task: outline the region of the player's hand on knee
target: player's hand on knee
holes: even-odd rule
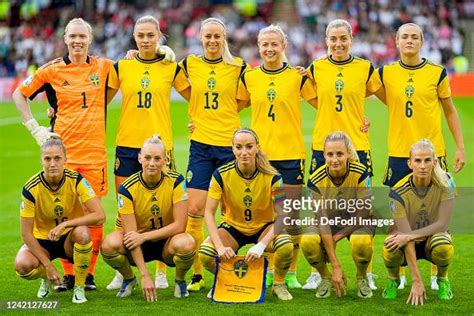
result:
[[[413,281],[410,293],[408,298],[406,302],[406,304],[417,305],[423,305],[425,300],[427,299],[427,297],[425,289],[423,284],[421,280],[413,280]]]
[[[135,58],[135,57],[138,53],[138,50],[130,49],[132,50],[128,50],[126,54],[124,59],[129,60]]]
[[[149,302],[153,302],[157,300],[156,290],[154,282],[151,278],[150,275],[146,275],[142,277],[142,291],[145,299]]]
[[[49,231],[48,235],[48,239],[52,241],[58,241],[62,235],[63,232],[66,227],[64,222],[61,223]]]
[[[125,234],[123,238],[123,242],[125,246],[128,250],[132,250],[142,244],[146,241],[144,235],[135,231],[130,231]]]
[[[227,260],[232,258],[236,256],[235,252],[234,251],[231,247],[221,247],[223,248],[218,248],[217,250],[219,258],[224,259],[222,260]]]
[[[163,62],[166,63],[175,62],[176,58],[174,51],[169,47],[165,45],[160,45],[157,51],[158,54],[160,55],[164,55],[164,57]]]
[[[37,121],[33,118],[28,121],[24,123],[25,126],[35,139],[39,146],[42,146],[49,138],[54,137],[60,137],[59,135],[50,131],[50,128],[42,126],[39,125]]]
[[[253,246],[248,250],[246,255],[245,257],[245,261],[250,262],[252,262],[260,258],[264,252],[266,247],[266,245],[261,242],[258,242],[257,244]]]

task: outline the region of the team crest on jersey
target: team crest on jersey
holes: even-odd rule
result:
[[[313,157],[311,161],[311,170],[316,170],[317,163],[316,162],[316,158]]]
[[[30,85],[31,84],[33,80],[33,76],[31,75],[23,81],[23,85],[26,86]]]
[[[246,195],[245,197],[244,195],[243,202],[248,209],[252,204],[253,201],[251,196],[250,195]]]
[[[187,174],[186,175],[186,179],[187,183],[190,183],[193,177],[193,174],[191,170],[188,170]]]
[[[93,86],[98,87],[100,83],[99,76],[97,74],[93,74],[89,77],[91,82]]]
[[[215,78],[211,77],[207,80],[207,86],[209,90],[213,90],[216,86],[216,82]]]
[[[273,102],[274,101],[276,97],[276,93],[274,89],[269,89],[267,92],[267,99],[271,102]]]
[[[429,217],[428,213],[425,208],[424,210],[425,205],[422,205],[421,207],[422,209],[417,213],[416,224],[416,229],[420,229],[426,227],[430,225]]]
[[[54,213],[57,215],[55,216],[62,217],[64,210],[62,206],[60,205],[56,205],[54,208]]]
[[[344,82],[340,79],[338,79],[335,83],[335,89],[337,93],[343,92],[342,91],[344,87]]]
[[[151,211],[152,215],[157,216],[160,214],[160,207],[158,206],[159,205],[153,204],[151,208]]]
[[[143,77],[141,80],[141,86],[143,89],[147,89],[150,85],[150,79],[147,77]]]
[[[405,94],[407,98],[411,98],[414,94],[414,87],[411,85],[407,85],[405,88]]]
[[[238,260],[238,261],[234,263],[234,274],[240,279],[244,278],[247,273],[248,269],[249,268],[247,263],[243,260]]]

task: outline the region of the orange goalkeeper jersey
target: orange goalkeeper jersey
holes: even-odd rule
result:
[[[50,61],[41,67],[20,85],[20,92],[32,101],[38,93],[45,91],[50,105],[55,109],[56,117],[52,122],[52,130],[60,135],[67,149],[68,164],[94,164],[106,162],[105,134],[106,118],[106,93],[108,74],[113,64],[112,60],[88,56],[86,62],[80,65],[72,63],[68,56]]]

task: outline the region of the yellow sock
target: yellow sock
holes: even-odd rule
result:
[[[102,256],[104,260],[108,265],[114,269],[119,271],[123,276],[126,280],[127,279],[133,278],[133,272],[132,272],[128,258],[124,255],[119,253],[109,254],[102,252]]]
[[[309,264],[312,266],[312,272],[319,272],[323,278],[330,278],[330,273],[326,266],[324,253],[323,250],[321,238],[319,234],[306,234],[302,236],[300,245],[304,255]]]
[[[167,267],[164,263],[160,261],[156,261],[156,273],[159,274],[157,273],[162,273],[166,275],[167,271],[166,272]]]
[[[400,265],[399,271],[399,275],[402,276],[406,276],[406,272],[405,267],[401,266]]]
[[[292,235],[291,238],[294,246],[292,254],[292,259],[289,271],[292,272],[296,273],[299,256],[300,249],[300,245],[302,236],[301,234],[299,235]]]
[[[190,234],[194,239],[196,243],[198,250],[204,239],[203,228],[202,229],[203,219],[203,215],[196,215],[188,214],[188,219],[187,223],[186,232]],[[202,265],[199,259],[199,256],[195,256],[193,264],[193,273],[196,274],[203,275],[203,270]]]
[[[284,278],[291,264],[291,260],[293,251],[293,244],[289,235],[279,235],[274,238],[272,245],[272,249],[274,250],[274,285],[280,284],[284,284]]]
[[[367,234],[353,234],[350,238],[351,250],[352,256],[357,268],[357,278],[366,278],[367,269],[372,257],[373,252],[372,245],[372,236]]]
[[[432,276],[436,276],[438,273],[438,269],[436,265],[432,263],[431,266],[431,274]]]
[[[273,274],[274,270],[274,253],[266,252],[264,252],[264,254],[267,258],[268,262],[268,265],[267,272]]]
[[[218,254],[213,244],[209,243],[202,243],[199,249],[199,256],[198,256],[202,264],[207,270],[213,274],[215,274],[216,266],[216,258]]]
[[[448,273],[448,269],[453,257],[454,253],[454,248],[452,244],[443,244],[434,247],[431,253],[431,257],[433,261],[437,267],[437,276],[440,278],[446,278]]]
[[[92,240],[88,244],[82,245],[78,243],[74,243],[73,256],[74,261],[75,283],[76,286],[84,286],[85,280],[87,276],[92,256]]]
[[[41,263],[38,267],[30,271],[29,273],[25,274],[19,274],[17,271],[17,275],[22,278],[28,280],[34,280],[40,278],[46,279],[46,274],[44,266]]]
[[[370,261],[367,268],[367,273],[372,273],[373,265],[373,253],[370,260]],[[372,238],[372,249],[374,249],[375,240],[376,239]]]
[[[390,279],[399,279],[400,275],[405,275],[404,270],[401,266],[402,263],[404,258],[403,252],[399,249],[395,251],[388,251],[387,248],[383,247],[382,255],[384,262],[389,274]]]
[[[191,268],[196,252],[197,251],[192,251],[191,253],[185,254],[176,254],[173,258],[173,262],[175,263],[176,267],[176,272],[175,279],[178,280],[185,280],[185,276],[187,271]]]

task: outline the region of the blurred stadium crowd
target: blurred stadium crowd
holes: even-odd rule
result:
[[[415,22],[423,27],[425,34],[425,42],[422,55],[434,62],[445,65],[449,71],[453,71],[453,57],[463,55],[466,30],[461,29],[460,20],[474,17],[474,3],[470,1],[403,0],[399,1],[381,0],[296,0],[290,1],[236,0],[198,1],[188,0],[132,1],[118,0],[72,1],[46,0],[8,1],[0,0],[0,77],[23,77],[32,72],[40,65],[67,52],[62,37],[65,24],[72,18],[81,16],[92,24],[94,31],[94,43],[90,53],[114,59],[122,58],[127,50],[135,47],[132,37],[134,21],[142,15],[150,14],[159,19],[162,31],[168,37],[163,41],[173,48],[179,59],[191,53],[199,54],[202,50],[199,40],[199,22],[209,16],[219,17],[226,22],[231,53],[240,56],[253,66],[258,65],[259,61],[256,39],[259,30],[270,23],[279,23],[288,34],[289,42],[287,53],[290,64],[306,66],[314,59],[325,53],[324,33],[327,23],[336,18],[344,18],[352,24],[355,38],[351,49],[354,55],[371,60],[376,67],[397,59],[397,50],[395,44],[395,34],[397,27],[406,22]]]

